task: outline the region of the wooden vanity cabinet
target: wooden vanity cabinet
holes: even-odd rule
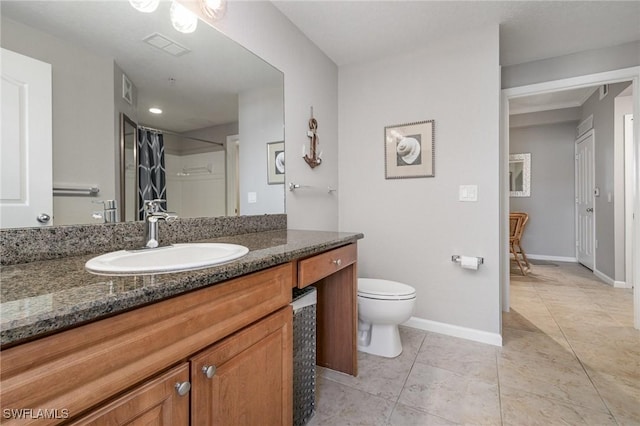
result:
[[[193,425],[203,426],[214,425],[289,425],[292,421],[292,308],[287,307],[254,325],[239,332],[206,350],[191,359],[191,381],[192,385],[191,406],[191,420]]]
[[[317,335],[316,339],[317,345],[316,363],[321,366],[342,372],[357,377],[357,244],[353,243],[298,261],[298,274],[297,285],[300,289],[313,284],[317,291]]]
[[[100,419],[132,419],[132,425],[148,417],[163,421],[170,409],[182,412],[185,399],[162,396],[176,390],[173,376],[165,380],[163,375],[177,366],[186,365],[190,358],[218,343],[222,349],[210,351],[223,362],[221,381],[223,394],[234,388],[249,400],[252,392],[279,394],[281,404],[268,407],[269,417],[279,410],[283,425],[292,422],[291,400],[285,390],[291,387],[291,373],[281,365],[292,365],[291,292],[295,263],[287,263],[178,296],[124,313],[3,350],[0,368],[0,399],[3,409],[44,409],[68,414],[68,418],[22,419],[0,417],[0,423],[49,425],[80,419],[88,424],[105,424]],[[261,374],[268,372],[268,380],[253,379],[265,389],[244,388],[240,381],[242,368],[233,369],[235,364],[242,364]],[[274,338],[282,345],[271,358],[265,358],[263,345],[275,349]],[[272,374],[272,368],[280,368],[281,374]],[[189,375],[193,378],[194,370],[190,368]],[[222,394],[221,401],[230,402]],[[190,400],[193,391],[185,397]]]
[[[72,424],[73,426],[134,425],[182,426],[233,425],[290,425],[292,421],[292,307],[286,307],[253,325],[239,331],[206,349],[186,362],[147,382]]]
[[[147,382],[109,404],[96,410],[89,415],[77,421],[72,422],[71,426],[92,426],[115,425],[121,426],[146,425],[171,426],[189,426],[189,392],[181,396],[175,386],[189,382],[189,363],[184,363],[157,377]]]

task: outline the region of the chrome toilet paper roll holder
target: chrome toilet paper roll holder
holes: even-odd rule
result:
[[[457,263],[461,263],[461,257],[463,256],[457,255],[452,255],[451,257],[451,261]],[[484,258],[482,257],[477,257],[479,265],[484,263]]]

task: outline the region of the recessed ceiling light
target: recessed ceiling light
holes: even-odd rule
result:
[[[153,107],[149,109],[149,113],[150,112],[154,114],[161,114],[162,112],[161,108]]]

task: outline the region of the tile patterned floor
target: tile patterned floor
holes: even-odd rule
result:
[[[390,359],[359,353],[359,374],[357,378],[318,368],[317,411],[308,426],[331,425],[546,425],[640,425],[640,332],[633,329],[632,290],[615,289],[601,282],[587,269],[575,263],[548,263],[532,266],[531,273],[525,277],[513,272],[511,284],[511,312],[503,314],[503,347],[496,347],[401,326],[404,351],[398,358]]]

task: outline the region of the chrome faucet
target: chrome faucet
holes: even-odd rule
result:
[[[145,221],[145,248],[155,248],[159,246],[158,227],[158,221],[161,220],[168,222],[175,220],[178,216],[174,213],[170,212],[164,212],[160,211],[160,203],[166,201],[161,199],[157,199],[153,200],[147,200],[144,205]]]

